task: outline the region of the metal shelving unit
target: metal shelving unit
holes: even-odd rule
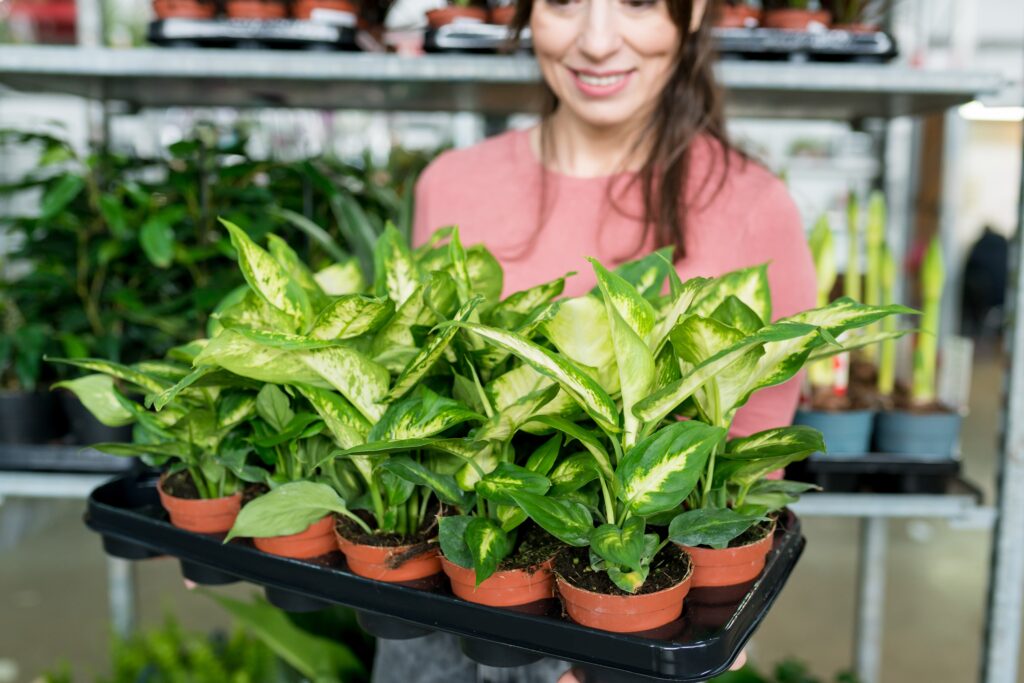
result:
[[[20,91],[68,93],[102,101],[123,101],[137,107],[196,106],[270,107],[424,111],[465,111],[492,115],[535,110],[540,75],[531,57],[445,56],[406,58],[391,55],[223,50],[161,49],[116,50],[99,47],[95,30],[84,31],[83,47],[0,47],[0,85]],[[718,65],[720,80],[729,92],[730,115],[747,117],[832,119],[854,122],[947,112],[959,105],[999,91],[1006,83],[1000,75],[979,72],[921,71],[897,65],[724,62]],[[997,517],[995,510],[984,507],[972,490],[936,495],[809,494],[796,508],[801,515],[861,518],[859,598],[856,631],[856,669],[863,683],[878,683],[880,676],[888,518],[929,517],[972,526],[989,527]],[[1016,649],[1019,642],[1024,556],[1008,542],[1024,535],[1024,426],[1011,423],[1004,458],[1006,469],[1002,480],[997,537],[989,614],[990,630],[998,629],[988,642],[986,683],[1009,683],[1016,678]],[[126,628],[131,622],[131,571],[117,566],[110,575],[115,622]],[[1024,387],[1024,324],[1018,317],[1009,408],[1024,418],[1024,405],[1019,405]],[[3,474],[0,478],[0,494],[17,495],[11,487],[43,485],[30,476],[22,481]],[[79,0],[79,16],[94,25],[95,0]],[[955,145],[945,160],[947,168],[955,168]],[[64,492],[74,483],[54,480]],[[952,171],[946,188],[954,187]]]
[[[0,47],[0,84],[28,92],[57,92],[107,100],[119,100],[143,107],[190,106],[287,107],[406,110],[411,111],[470,111],[494,115],[534,110],[538,102],[540,75],[533,58],[523,56],[436,55],[412,58],[383,54],[323,53],[197,49],[135,49],[130,51],[101,48],[47,47]],[[729,92],[730,112],[736,116],[856,120],[873,117],[890,118],[945,110],[983,95],[997,92],[1005,85],[1001,76],[978,72],[927,72],[894,65],[848,64],[795,64],[752,62],[721,62],[719,68],[720,79]]]

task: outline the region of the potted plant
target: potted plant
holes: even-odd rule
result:
[[[936,376],[942,293],[945,282],[945,273],[941,243],[936,236],[925,252],[920,271],[920,291],[922,311],[921,331],[916,335],[911,386],[909,397],[897,397],[896,409],[884,411],[878,415],[876,426],[876,444],[881,452],[902,454],[916,458],[932,460],[946,460],[955,456],[959,439],[962,417],[958,411],[939,402],[936,393]],[[891,370],[887,369],[885,376],[888,382]]]
[[[765,0],[762,24],[765,28],[771,28],[798,31],[827,28],[831,24],[832,17],[830,12],[821,8],[821,3],[816,0]]]
[[[213,19],[216,9],[213,2],[201,0],[153,0],[153,10],[159,20],[178,18],[183,19]]]
[[[489,22],[497,25],[508,26],[512,24],[516,13],[516,6],[514,0],[510,1],[504,0],[493,0],[489,10]]]
[[[438,29],[449,24],[460,22],[482,23],[488,20],[487,8],[474,4],[473,0],[449,0],[441,7],[428,11],[426,15],[428,24],[431,29]]]
[[[241,505],[243,481],[258,481],[263,477],[248,462],[252,449],[248,441],[249,421],[256,411],[256,396],[247,385],[224,373],[216,377],[209,377],[203,386],[192,386],[172,392],[176,381],[188,375],[188,364],[193,358],[195,348],[181,348],[165,361],[128,366],[100,359],[54,359],[59,362],[94,372],[70,386],[88,410],[102,421],[133,421],[137,427],[135,443],[98,443],[93,448],[113,455],[142,458],[147,465],[167,467],[158,484],[159,498],[173,525],[196,533],[223,534],[232,527]],[[165,397],[163,409],[158,411],[151,407],[160,396]],[[115,384],[115,380],[127,389],[125,393]]]
[[[880,20],[889,7],[889,0],[825,0],[824,4],[826,8],[830,10],[833,18],[832,29],[848,31],[855,33],[872,33],[880,30]]]
[[[537,373],[556,383],[584,410],[583,423],[548,414],[532,420],[580,441],[587,453],[576,461],[591,463],[580,475],[598,483],[589,506],[574,496],[520,492],[511,497],[539,525],[570,546],[587,549],[560,555],[554,564],[560,592],[571,616],[608,630],[633,631],[654,628],[678,618],[691,570],[687,561],[650,528],[655,521],[670,522],[688,498],[704,507],[727,507],[727,482],[715,480],[715,459],[729,460],[726,432],[736,410],[756,389],[792,378],[809,354],[847,329],[868,324],[890,313],[844,300],[768,326],[736,294],[753,292],[760,315],[770,317],[766,268],[750,269],[709,281],[679,282],[668,260],[660,278],[645,278],[655,304],[643,296],[632,282],[594,262],[601,299],[590,296],[564,302],[554,318],[545,325],[545,333],[555,350],[510,331],[470,322],[450,323],[515,356]],[[759,435],[761,447],[748,449],[733,459],[775,469],[820,447],[820,441],[806,439],[807,429],[793,428],[778,433]],[[743,496],[748,495],[763,471],[720,466],[740,479]],[[667,604],[653,604],[642,588],[653,567],[658,568],[655,593],[669,598]],[[691,402],[693,421],[679,422],[670,414],[703,391],[702,398]],[[603,574],[598,591],[575,592],[572,583]],[[617,599],[597,609],[590,604],[601,591]],[[748,527],[764,517],[767,508],[749,512]],[[657,296],[666,274],[671,279],[670,295]],[[715,382],[720,375],[727,393],[722,397]],[[678,522],[676,531],[682,534],[690,525]],[[576,596],[588,595],[580,605],[573,602]],[[590,508],[596,509],[600,525],[596,525]],[[732,328],[720,318],[742,327]]]
[[[227,16],[232,19],[248,19],[261,21],[283,19],[287,17],[289,12],[289,3],[285,0],[227,0],[226,5]]]
[[[309,20],[312,16],[314,10],[324,10],[341,14],[350,15],[353,27],[359,16],[359,6],[351,0],[296,0],[293,6],[292,13],[296,19],[300,19]]]
[[[716,27],[723,28],[756,28],[761,22],[761,10],[746,0],[726,0],[718,6],[719,14],[715,23]]]

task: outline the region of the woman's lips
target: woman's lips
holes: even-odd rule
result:
[[[623,90],[628,84],[634,72],[630,71],[607,72],[601,73],[568,69],[577,88],[586,96],[599,98],[612,96]]]

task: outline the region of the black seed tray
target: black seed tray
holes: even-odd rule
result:
[[[787,477],[816,484],[827,492],[840,493],[863,493],[941,494],[946,492],[950,484],[958,478],[960,473],[960,460],[951,458],[931,461],[895,454],[868,454],[849,458],[829,457],[820,458],[813,456],[787,470]]]
[[[264,587],[269,601],[287,611],[310,611],[336,603],[357,609],[362,627],[381,638],[408,639],[439,630],[459,635],[464,654],[489,666],[519,666],[546,656],[582,665],[590,683],[639,683],[646,681],[704,681],[726,670],[762,621],[782,589],[805,546],[798,519],[789,511],[783,514],[765,570],[758,579],[745,586],[722,589],[693,589],[687,597],[682,618],[654,632],[642,634],[611,634],[576,625],[564,617],[557,599],[513,609],[495,609],[465,602],[453,596],[443,575],[411,586],[380,583],[350,574],[339,552],[306,562],[261,554],[248,541],[237,540],[225,545],[218,537],[198,535],[171,526],[158,502],[155,477],[131,476],[119,478],[97,488],[89,498],[85,521],[90,528],[103,536],[106,553],[133,560],[164,555],[179,558],[186,578],[216,586],[241,579]]]
[[[0,444],[0,470],[9,471],[19,471],[112,474],[126,472],[135,468],[136,459],[109,455],[84,446],[56,444]]]
[[[190,19],[172,18],[152,22],[148,27],[147,40],[160,46],[191,48],[195,47],[253,49],[301,49],[317,51],[357,51],[355,28],[305,20],[278,19],[264,20],[218,18],[212,19]]]
[[[851,32],[843,30],[799,31],[764,28],[714,28],[713,37],[718,51],[722,56],[758,60],[818,61],[880,63],[892,60],[898,53],[897,47],[891,36],[884,32]]]

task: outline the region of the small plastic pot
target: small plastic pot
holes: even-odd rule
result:
[[[433,29],[437,29],[452,23],[461,22],[484,23],[488,20],[488,13],[486,9],[481,7],[469,7],[447,6],[442,8],[429,11],[426,14],[429,27]]]
[[[516,8],[514,4],[510,5],[505,5],[494,7],[489,10],[489,20],[491,24],[507,26],[511,24],[515,16]]]
[[[477,586],[475,571],[455,564],[442,556],[441,560],[442,568],[450,580],[453,593],[465,601],[492,607],[509,607],[523,605],[554,597],[554,582],[551,570],[551,559],[532,571],[524,570],[497,571]]]
[[[346,558],[349,570],[356,575],[375,580],[392,583],[414,581],[438,574],[442,570],[438,550],[436,546],[420,554],[407,559],[400,566],[393,568],[388,565],[391,558],[409,551],[414,546],[408,545],[385,547],[353,543],[335,530],[337,545]]]
[[[774,535],[774,525],[765,538],[740,547],[719,549],[684,546],[679,546],[690,555],[694,567],[693,574],[693,588],[734,586],[748,582],[757,578],[766,565],[766,558],[772,547]]]
[[[870,452],[875,412],[867,410],[843,411],[830,411],[798,410],[794,419],[794,424],[812,427],[822,433],[827,449],[827,453],[816,453],[814,457],[836,457],[863,456]]]
[[[752,28],[756,27],[760,24],[761,12],[754,8],[747,5],[722,5],[718,18],[714,26],[721,28]]]
[[[881,29],[878,25],[874,24],[852,23],[844,23],[842,24],[833,24],[831,27],[832,30],[839,30],[851,33],[859,33],[863,34],[868,33],[878,33]]]
[[[766,28],[800,31],[806,31],[816,24],[827,28],[830,24],[832,18],[830,12],[795,9],[776,9],[764,11],[762,26]]]
[[[334,525],[335,521],[333,515],[328,515],[308,526],[304,531],[288,535],[259,538],[252,538],[255,547],[268,554],[295,559],[308,559],[321,556],[337,550],[337,543],[334,533]]]
[[[202,2],[195,0],[154,0],[153,7],[156,16],[160,19],[180,18],[185,19],[212,19],[215,13],[215,6],[209,2]]]
[[[63,436],[66,432],[64,421],[53,395],[48,392],[35,392],[5,391],[0,393],[0,443],[13,444],[41,444]]]
[[[558,590],[568,614],[576,623],[593,628],[616,633],[632,633],[648,631],[662,627],[678,619],[682,612],[683,602],[692,585],[693,569],[692,563],[684,578],[674,586],[654,593],[639,595],[609,595],[578,588],[559,577],[557,581]]]
[[[887,411],[879,413],[876,419],[875,433],[876,445],[880,452],[905,455],[920,460],[947,460],[954,457],[959,440],[962,424],[962,416],[956,412],[915,413],[906,411]]]
[[[310,20],[313,10],[320,9],[336,12],[350,14],[354,17],[358,17],[358,9],[355,4],[346,0],[298,0],[293,7],[293,14],[296,19]]]
[[[226,534],[234,524],[241,507],[242,495],[240,491],[230,496],[211,499],[192,499],[180,498],[164,492],[164,484],[167,478],[165,473],[158,482],[158,492],[161,504],[168,513],[172,525],[193,532],[207,534]]]
[[[286,18],[288,9],[285,3],[274,0],[227,0],[227,14],[229,18],[238,19],[273,20]]]

